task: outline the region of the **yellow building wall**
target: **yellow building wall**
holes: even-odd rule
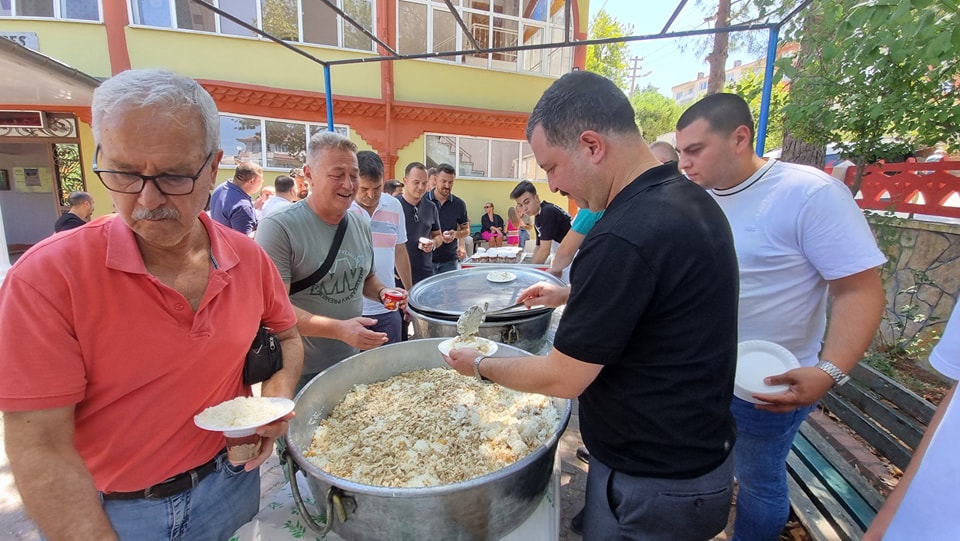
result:
[[[421,102],[433,104],[522,112],[529,113],[542,94],[555,79],[544,76],[498,71],[425,60],[408,60],[394,63],[395,99],[404,102]]]
[[[40,52],[87,74],[97,77],[109,77],[111,72],[105,27],[98,23],[84,23],[55,20],[48,21],[34,19],[30,20],[0,19],[0,31],[9,32],[36,32]]]
[[[275,43],[265,40],[186,31],[137,27],[126,27],[126,36],[132,66],[136,68],[161,67],[199,79],[227,81],[290,90],[324,93],[324,74],[322,66]],[[333,94],[380,99],[380,70],[379,63],[336,66],[330,69]],[[297,44],[295,46],[325,61],[361,57],[364,53]]]

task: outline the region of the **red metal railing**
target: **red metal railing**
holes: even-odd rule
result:
[[[861,208],[882,211],[893,210],[897,212],[960,218],[960,161],[944,161],[927,163],[900,163],[876,164],[867,166],[862,177],[857,202]],[[856,166],[849,166],[846,171],[844,182],[849,186],[853,186],[856,172]]]

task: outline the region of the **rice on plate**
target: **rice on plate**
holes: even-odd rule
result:
[[[202,428],[213,429],[224,429],[265,425],[283,416],[291,410],[289,406],[292,402],[288,400],[277,400],[270,397],[238,397],[207,408],[195,417],[195,423]]]

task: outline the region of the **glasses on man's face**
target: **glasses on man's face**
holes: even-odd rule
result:
[[[108,190],[119,193],[132,194],[139,194],[144,188],[147,181],[151,181],[160,193],[166,195],[187,195],[193,192],[197,180],[212,158],[213,152],[209,153],[195,175],[191,176],[166,174],[156,175],[142,175],[138,173],[99,169],[96,162],[100,149],[98,144],[95,153],[93,171]]]
[[[492,207],[488,205],[483,207],[485,209],[491,209]]]

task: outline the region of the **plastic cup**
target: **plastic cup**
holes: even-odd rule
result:
[[[248,434],[226,433],[227,458],[230,462],[236,465],[243,464],[253,459],[259,455],[261,449],[262,437],[254,432]]]
[[[404,292],[395,288],[391,288],[384,290],[383,306],[389,310],[396,310],[398,307],[398,303],[405,298]]]

